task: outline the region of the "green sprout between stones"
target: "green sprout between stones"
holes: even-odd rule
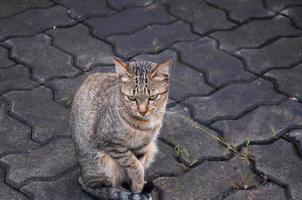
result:
[[[277,131],[274,127],[270,126],[270,128],[272,132],[274,138],[277,138]]]
[[[70,97],[64,96],[61,98],[61,102],[62,101],[68,105],[70,105],[72,101],[70,101],[72,100],[68,98]]]
[[[240,160],[243,160],[247,162],[250,160],[254,160],[253,159],[248,147],[250,143],[250,140],[247,141],[244,148],[243,147],[243,151],[238,151],[238,150],[234,144],[227,143],[222,137],[212,134],[205,129],[200,126],[199,124],[188,117],[185,116],[181,114],[176,114],[178,115],[184,120],[192,127],[197,129],[209,136],[220,143],[224,146],[226,147],[226,149],[232,152],[238,156]]]
[[[152,42],[153,48],[154,48],[154,52],[156,53],[160,50],[160,46],[159,41],[156,37]]]

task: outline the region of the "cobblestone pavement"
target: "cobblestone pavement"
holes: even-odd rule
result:
[[[156,186],[152,199],[172,200],[302,200],[302,0],[165,0],[157,2],[152,0],[4,0],[0,4],[0,200],[26,199],[47,200],[57,200],[94,199],[81,190],[77,181],[79,171],[68,124],[69,109],[75,91],[88,74],[99,71],[112,72],[111,56],[115,55],[126,60],[146,59],[156,61],[174,59],[171,96],[159,142],[160,151],[153,166],[147,173],[148,180],[153,180]]]

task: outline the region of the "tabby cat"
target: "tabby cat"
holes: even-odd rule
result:
[[[171,61],[167,61],[159,64],[145,61],[138,61],[126,63],[119,59],[114,59],[116,69],[116,73],[97,73],[89,75],[77,92],[73,102],[70,120],[74,140],[76,144],[77,155],[80,166],[80,176],[79,181],[83,189],[99,199],[111,200],[149,199],[148,195],[141,192],[145,183],[144,177],[145,171],[151,164],[157,151],[156,142],[162,123],[168,98]],[[127,190],[122,186],[126,183],[130,186],[131,191]]]

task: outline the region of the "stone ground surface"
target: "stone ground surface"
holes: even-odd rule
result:
[[[113,72],[111,57],[117,56],[127,60],[149,59],[158,62],[171,58],[174,62],[170,100],[159,140],[159,153],[153,166],[147,173],[147,178],[155,183],[156,188],[152,199],[176,200],[302,200],[302,0],[292,0],[152,0],[2,0],[0,4],[0,200],[26,199],[47,200],[57,200],[94,199],[80,189],[77,180],[79,172],[68,124],[68,114],[75,91],[88,74],[96,72]]]

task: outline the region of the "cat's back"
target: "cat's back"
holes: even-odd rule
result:
[[[101,112],[98,110],[106,107],[104,104],[108,103],[109,99],[108,97],[113,95],[112,91],[116,87],[118,83],[118,79],[116,73],[93,73],[88,76],[79,88],[76,93],[74,98],[70,115],[70,122],[73,129],[77,124],[84,121],[92,124],[96,119],[97,112]]]

